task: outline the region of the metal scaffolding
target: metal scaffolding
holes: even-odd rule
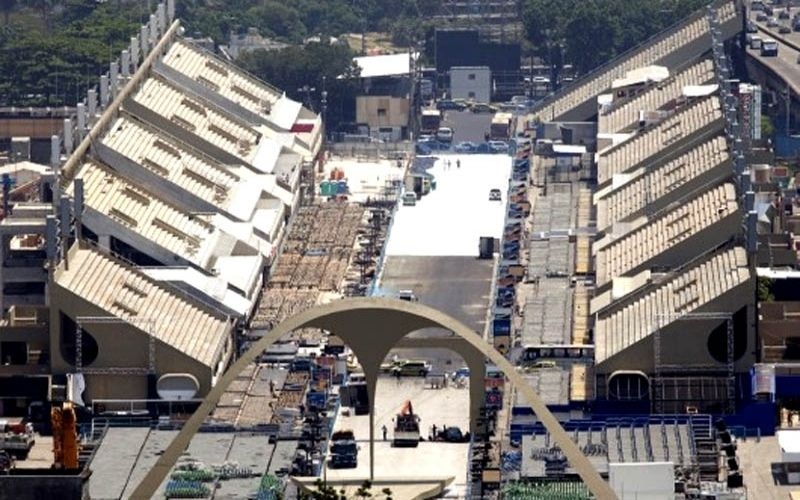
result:
[[[719,373],[721,368],[717,365],[695,364],[690,365],[682,364],[668,364],[663,362],[662,343],[662,328],[676,321],[690,321],[721,320],[726,322],[726,356],[724,372],[725,382],[725,412],[731,414],[735,412],[735,403],[736,391],[735,380],[734,329],[733,314],[725,312],[695,312],[693,313],[664,313],[655,315],[654,342],[654,374],[652,398],[655,413],[664,413],[666,383],[671,374],[680,374],[679,378],[688,379],[696,377],[700,374]]]
[[[75,365],[76,373],[87,374],[118,375],[147,375],[156,373],[155,356],[155,337],[154,332],[155,320],[151,318],[96,316],[95,316],[80,316],[76,318],[75,347]],[[131,324],[139,326],[148,335],[148,358],[146,367],[111,367],[87,368],[83,366],[83,324]]]

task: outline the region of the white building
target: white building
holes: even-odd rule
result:
[[[490,67],[452,67],[450,71],[450,97],[454,99],[465,99],[483,103],[487,103],[491,101],[492,85],[492,79]]]

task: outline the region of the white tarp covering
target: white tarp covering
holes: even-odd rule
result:
[[[440,157],[433,168],[427,171],[435,176],[436,189],[418,201],[415,206],[401,206],[395,217],[387,245],[386,254],[393,256],[477,256],[480,236],[500,238],[502,234],[507,197],[507,188],[511,170],[511,157],[504,155],[447,155]],[[501,202],[489,200],[489,191],[493,188],[500,189],[503,193]],[[445,167],[445,160],[450,161],[450,168]],[[461,163],[461,168],[456,167],[458,159]]]

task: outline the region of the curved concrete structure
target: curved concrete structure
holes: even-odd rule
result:
[[[598,500],[612,500],[618,498],[564,430],[536,393],[505,358],[477,334],[452,317],[432,308],[416,303],[384,298],[355,298],[341,300],[309,309],[284,321],[257,342],[229,368],[133,492],[132,499],[150,500],[153,496],[206,418],[217,404],[223,393],[238,375],[267,347],[294,330],[305,327],[320,328],[336,334],[348,344],[360,361],[367,379],[369,399],[373,405],[380,364],[392,348],[396,347],[407,334],[425,328],[441,328],[453,332],[455,339],[463,339],[470,349],[457,349],[466,354],[465,361],[472,366],[477,358],[477,353],[493,362],[522,394],[592,493]],[[372,479],[374,468],[374,411],[370,411],[370,475]],[[476,384],[477,373],[471,380],[471,385],[478,385],[483,390],[482,381]],[[411,341],[415,344],[419,339],[408,339],[401,344]],[[471,408],[475,407],[475,398],[471,397]],[[448,341],[444,338],[429,340]]]

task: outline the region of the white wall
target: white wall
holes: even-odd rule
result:
[[[487,67],[453,67],[450,71],[450,82],[451,98],[456,99],[465,99],[472,100],[476,102],[486,103],[490,102],[492,85],[491,74],[491,70]]]
[[[674,466],[672,462],[645,462],[641,463],[609,463],[609,481],[612,488],[620,500],[665,500],[674,498]]]

